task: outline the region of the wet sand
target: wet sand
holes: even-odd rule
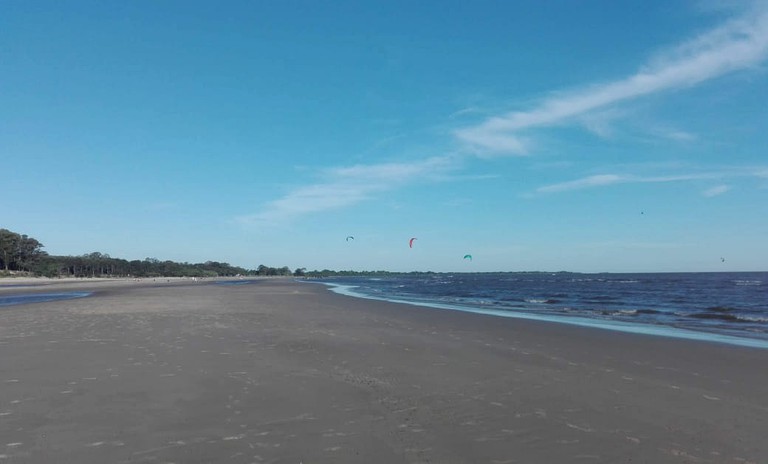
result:
[[[768,350],[630,334],[533,321],[502,318],[366,300],[333,294],[320,285],[271,278],[234,286],[188,281],[159,281],[80,282],[9,288],[0,285],[0,295],[70,289],[96,291],[88,298],[0,308],[0,462],[37,463],[203,463],[207,462],[262,463],[768,463]]]

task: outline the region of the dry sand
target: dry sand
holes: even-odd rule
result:
[[[246,285],[226,286],[205,282],[57,282],[40,287],[0,287],[0,295],[68,289],[96,290],[89,298],[0,308],[0,462],[53,463],[445,463],[768,463],[768,351],[709,343],[653,337],[364,300],[333,294],[322,286],[283,279],[265,279]]]

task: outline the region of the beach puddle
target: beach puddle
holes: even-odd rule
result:
[[[247,285],[253,283],[253,281],[251,280],[238,280],[234,281],[221,281],[214,283],[217,285],[228,286],[232,286]]]
[[[33,294],[11,295],[0,296],[0,307],[11,306],[25,304],[47,302],[80,298],[90,296],[93,292],[61,292],[57,293],[43,293]]]

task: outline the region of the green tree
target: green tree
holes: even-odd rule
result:
[[[0,262],[6,271],[10,270],[10,266],[14,256],[14,252],[19,235],[6,229],[0,229]]]
[[[29,236],[16,233],[6,229],[0,229],[0,259],[4,270],[29,270],[39,258],[46,255],[42,250],[43,246],[39,241]]]

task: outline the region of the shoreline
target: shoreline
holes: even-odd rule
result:
[[[768,408],[768,354],[765,350],[617,332],[545,322],[502,318],[364,299],[332,293],[327,287],[268,277],[247,285],[131,285],[105,283],[91,298],[9,307],[0,312],[0,415],[0,433],[10,445],[0,453],[23,462],[260,462],[369,463],[414,462],[653,462],[756,463],[768,461],[768,446],[763,437]]]
[[[0,296],[11,294],[41,293],[45,290],[63,291],[69,288],[76,290],[92,289],[90,297],[96,293],[116,288],[134,288],[175,285],[202,285],[226,282],[254,282],[264,280],[281,280],[304,284],[320,285],[329,292],[355,299],[376,301],[443,311],[459,312],[492,317],[527,320],[607,331],[683,340],[689,340],[760,349],[768,349],[768,340],[667,326],[606,320],[602,321],[575,317],[530,314],[521,312],[493,310],[476,307],[379,297],[356,292],[344,285],[320,280],[302,279],[285,276],[249,276],[240,277],[195,278],[189,277],[124,278],[63,278],[25,277],[9,279],[0,279]]]
[[[529,320],[546,322],[628,333],[680,339],[692,340],[763,349],[768,349],[768,340],[710,332],[698,331],[679,327],[609,320],[598,320],[586,318],[548,315],[544,314],[540,315],[522,312],[487,309],[478,307],[422,301],[411,301],[402,299],[379,297],[354,291],[345,285],[326,282],[312,282],[325,285],[334,293],[355,298],[410,305],[435,309],[462,312],[497,317]]]

